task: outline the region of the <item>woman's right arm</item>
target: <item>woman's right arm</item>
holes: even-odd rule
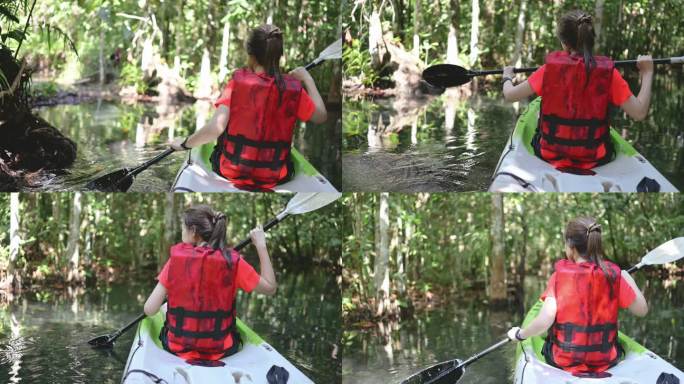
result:
[[[629,311],[636,316],[641,317],[645,316],[648,312],[648,307],[647,303],[643,294],[632,277],[628,272],[623,270],[621,274],[623,279],[630,287],[635,292],[636,298],[628,308]]]
[[[250,235],[252,242],[255,246],[260,260],[260,278],[258,283],[254,290],[255,292],[268,295],[274,295],[278,287],[275,275],[266,245],[264,232],[261,226],[259,226],[250,231]]]
[[[648,56],[639,56],[637,60],[637,67],[639,68],[641,80],[641,88],[639,93],[636,97],[632,95],[628,100],[621,105],[621,108],[633,119],[637,121],[644,120],[648,114],[648,111],[650,106],[652,82],[653,82],[653,63],[652,58],[649,54]]]

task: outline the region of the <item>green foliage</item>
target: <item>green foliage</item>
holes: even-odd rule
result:
[[[371,65],[371,58],[367,48],[363,49],[362,45],[359,40],[354,40],[350,46],[345,46],[343,53],[343,70],[346,77],[357,76],[365,87],[372,87],[379,78],[378,74],[374,70]]]
[[[167,259],[169,246],[180,241],[180,219],[183,208],[193,204],[207,204],[225,213],[228,218],[227,232],[229,244],[235,244],[248,236],[250,229],[271,219],[284,207],[291,196],[259,194],[176,194],[131,193],[127,194],[81,194],[80,232],[77,239],[80,249],[80,264],[86,276],[98,279],[108,267],[126,274],[144,269],[159,269]],[[74,200],[74,193],[56,193],[34,194],[20,194],[20,218],[24,271],[27,279],[36,271],[41,275],[62,278],[69,265],[66,254],[69,242],[69,228]],[[267,234],[267,242],[272,259],[278,268],[290,270],[308,270],[313,264],[337,268],[341,245],[339,234],[341,223],[341,204],[335,203],[330,206],[299,216],[290,217]],[[259,262],[253,247],[248,247],[242,252],[255,267]],[[0,194],[0,214],[9,211],[7,194]],[[0,235],[0,246],[5,246],[7,235]],[[8,213],[1,220],[7,220]]]
[[[148,89],[148,85],[143,79],[143,75],[142,71],[138,65],[133,64],[129,63],[125,63],[122,68],[120,74],[120,84],[123,86],[134,86],[138,94],[145,94]]]
[[[573,194],[505,194],[504,199],[504,236],[505,262],[508,284],[517,283],[519,267],[529,274],[547,277],[553,262],[564,256],[564,241],[562,235],[566,222],[575,217],[589,215],[595,217],[602,226],[604,250],[607,258],[626,268],[636,263],[650,250],[670,239],[684,235],[684,198],[679,194]],[[389,265],[393,291],[401,289],[399,283],[422,293],[442,286],[459,293],[465,288],[485,285],[491,275],[492,238],[490,232],[492,225],[492,195],[487,193],[389,194]],[[345,221],[343,296],[353,303],[355,297],[365,301],[374,295],[372,288],[375,260],[377,256],[379,230],[377,226],[378,194],[355,194],[344,195]]]

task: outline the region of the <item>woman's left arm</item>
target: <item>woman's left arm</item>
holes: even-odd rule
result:
[[[147,316],[151,316],[157,313],[164,302],[166,298],[167,294],[166,288],[160,283],[158,283],[148,298],[144,305],[144,311]]]
[[[513,85],[514,71],[513,73],[514,66],[509,66],[504,68],[503,77],[503,92],[505,101],[510,102],[514,102],[522,100],[534,94],[534,91],[527,80],[517,85]]]
[[[230,108],[224,105],[220,105],[212,117],[211,120],[200,129],[186,138],[181,137],[174,140],[170,145],[170,147],[178,151],[185,150],[181,145],[185,140],[185,146],[188,148],[194,148],[201,145],[215,141],[224,131],[226,129],[230,115]]]

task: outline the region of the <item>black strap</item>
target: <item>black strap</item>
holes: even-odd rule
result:
[[[547,134],[542,128],[541,133],[545,141],[551,144],[555,144],[569,146],[581,146],[587,148],[596,148],[610,139],[607,119],[602,120],[596,119],[567,119],[552,115],[541,115],[542,121],[548,123],[549,131]],[[573,139],[561,138],[557,136],[558,125],[584,127],[588,127],[588,131],[585,139]],[[603,125],[606,129],[605,133],[598,138],[594,137],[597,130]]]
[[[551,342],[565,352],[609,352],[614,345],[617,337],[617,324],[613,323],[599,324],[588,326],[582,326],[571,323],[554,323],[553,329],[550,333]],[[600,344],[580,345],[572,343],[573,335],[577,333],[584,333],[588,334],[595,333],[602,333],[602,340]],[[559,340],[556,335],[557,332],[564,333],[564,341]]]
[[[179,337],[204,338],[209,338],[219,340],[225,337],[226,333],[231,331],[235,326],[234,308],[228,311],[189,311],[181,307],[169,307],[167,315],[175,316],[175,326],[167,325],[167,330],[175,335]],[[183,326],[186,318],[201,319],[214,319],[214,329],[211,331],[194,331],[186,330]],[[227,327],[222,328],[223,320],[230,320]]]
[[[226,146],[223,146],[222,151],[224,157],[228,159],[235,165],[243,165],[255,168],[267,168],[275,170],[281,169],[283,165],[285,165],[289,157],[289,146],[287,150],[288,155],[283,159],[280,158],[283,149],[277,148],[275,150],[275,155],[271,161],[260,161],[245,159],[240,156],[242,151],[243,145],[239,144],[235,144],[234,153],[227,152]]]

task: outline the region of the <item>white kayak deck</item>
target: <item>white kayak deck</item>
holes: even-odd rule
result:
[[[208,144],[191,150],[186,160],[179,170],[172,187],[172,192],[247,192],[236,187],[228,180],[213,172],[209,158],[213,149],[213,144]],[[336,188],[307,161],[296,149],[292,147],[291,156],[294,166],[294,175],[293,179],[274,188],[273,192],[337,192]]]
[[[237,353],[221,360],[225,365],[221,367],[207,367],[190,365],[182,359],[162,349],[158,336],[164,321],[165,305],[164,309],[151,318],[147,318],[141,321],[133,341],[122,380],[126,384],[154,382],[147,372],[172,384],[268,384],[266,376],[268,371],[274,365],[284,368],[289,372],[289,383],[314,384],[310,379],[241,321],[237,319],[237,326],[244,344],[242,349]]]
[[[660,192],[678,192],[677,188],[672,184],[647,160],[632,146],[611,129],[611,135],[617,156],[609,163],[592,169],[595,175],[578,175],[560,171],[534,154],[531,144],[536,128],[539,114],[541,99],[536,98],[518,120],[513,134],[507,143],[494,174],[489,192],[637,192],[637,186],[645,177],[656,181],[660,186]]]

